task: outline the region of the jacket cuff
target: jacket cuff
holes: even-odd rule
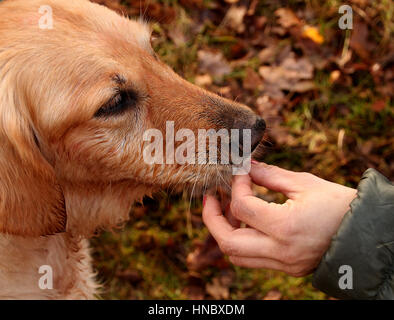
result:
[[[374,169],[368,169],[363,175],[358,187],[357,196],[350,205],[350,210],[346,213],[336,234],[332,239],[331,245],[323,257],[313,276],[313,286],[331,296],[342,299],[394,299],[394,184]]]

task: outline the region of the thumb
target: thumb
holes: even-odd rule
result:
[[[252,162],[251,170],[249,174],[253,182],[258,185],[262,186],[274,191],[284,193],[287,197],[291,198],[291,195],[296,192],[297,181],[299,177],[299,173],[280,168],[276,166],[270,165],[260,162]]]

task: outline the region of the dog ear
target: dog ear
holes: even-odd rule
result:
[[[38,145],[38,141],[33,131],[29,120],[25,118],[14,104],[15,94],[10,93],[10,87],[2,83],[0,97],[0,228],[0,232],[5,233],[26,236],[39,236],[52,234],[64,231],[66,224],[66,218],[65,203],[62,191],[56,180],[54,170],[42,154]]]

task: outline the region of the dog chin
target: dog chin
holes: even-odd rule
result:
[[[230,165],[212,165],[209,171],[201,172],[201,174],[195,175],[191,181],[183,185],[178,191],[186,191],[192,196],[201,196],[206,193],[216,193],[218,192],[227,194],[231,192],[232,168]]]

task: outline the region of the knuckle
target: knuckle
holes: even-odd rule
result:
[[[278,168],[278,167],[274,165],[269,164],[265,164],[264,167],[265,170],[272,170],[270,171],[277,170]]]
[[[295,277],[302,277],[308,274],[308,271],[304,266],[300,265],[295,265],[293,266],[289,266],[286,272],[287,273],[292,276]]]
[[[265,164],[264,167],[264,171],[268,174],[266,175],[275,176],[281,176],[282,172],[282,169],[277,166],[268,164]]]
[[[230,209],[232,214],[237,218],[241,216],[242,214],[242,209],[244,206],[244,201],[241,197],[240,199],[236,199],[232,201],[231,200]]]
[[[232,264],[236,265],[240,265],[241,264],[238,257],[234,256],[229,256],[229,260]]]
[[[233,264],[240,267],[249,267],[246,261],[241,257],[233,256],[229,256],[229,261]]]
[[[281,255],[281,260],[286,264],[293,266],[297,264],[299,255],[293,250],[289,249],[283,251]]]
[[[296,265],[290,265],[292,266],[288,266],[287,269],[286,273],[290,274],[288,275],[296,276],[302,272],[302,268],[300,266]]]
[[[236,254],[236,250],[234,245],[232,241],[227,239],[222,239],[222,240],[218,242],[218,244],[222,252],[229,256],[234,255]]]
[[[303,178],[303,180],[311,182],[315,180],[316,176],[308,172],[303,172],[299,173],[301,175],[299,176]]]

